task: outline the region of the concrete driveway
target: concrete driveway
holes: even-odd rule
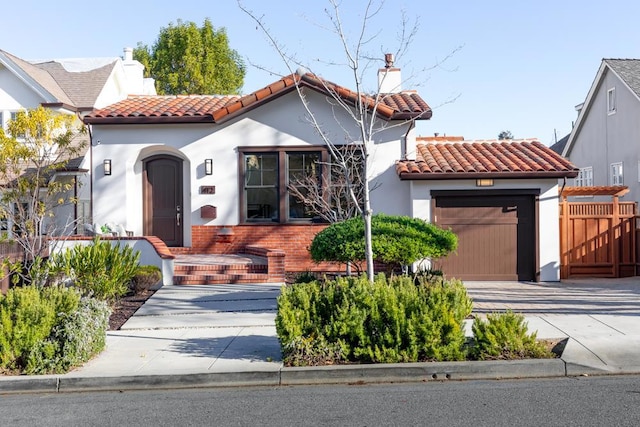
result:
[[[493,312],[511,310],[525,315],[530,331],[536,331],[538,338],[569,338],[562,358],[567,364],[567,375],[575,375],[606,372],[615,373],[640,372],[640,277],[617,279],[579,279],[544,283],[522,282],[464,282],[474,302],[474,313],[481,316]]]

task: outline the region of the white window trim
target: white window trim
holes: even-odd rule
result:
[[[607,94],[607,114],[610,115],[615,114],[617,110],[616,101],[616,96],[615,87],[608,89]]]
[[[593,186],[593,169],[591,165],[587,167],[583,167],[579,169],[579,173],[574,180],[574,186],[579,187]],[[592,198],[592,195],[586,195],[584,196],[575,196],[581,198]]]
[[[622,162],[614,162],[616,163],[611,163],[610,168],[610,181],[612,186],[619,185],[624,185],[624,171]]]

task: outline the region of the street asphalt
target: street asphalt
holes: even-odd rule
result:
[[[108,332],[106,350],[82,367],[63,375],[0,377],[0,392],[49,392],[260,385],[272,386],[302,384],[353,383],[545,377],[640,373],[640,277],[620,279],[587,279],[548,283],[510,282],[465,282],[474,303],[474,313],[479,316],[508,309],[525,315],[530,330],[542,339],[567,339],[562,358],[506,361],[434,362],[428,363],[355,365],[291,368],[283,366],[274,322],[279,284],[163,286],[117,331]],[[468,335],[471,324],[466,323]]]

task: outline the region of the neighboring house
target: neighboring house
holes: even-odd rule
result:
[[[144,66],[132,58],[132,48],[126,48],[124,58],[81,58],[40,61],[26,61],[0,49],[0,126],[6,130],[9,122],[18,112],[43,106],[62,114],[69,114],[78,117],[77,124],[82,125],[81,117],[95,108],[100,108],[123,99],[132,94],[155,94],[153,79],[143,79]],[[58,208],[55,219],[60,223],[55,229],[66,234],[81,230],[64,229],[66,224],[81,225],[83,220],[91,218],[90,203],[90,181],[88,177],[90,170],[90,160],[83,156],[70,159],[64,170],[53,179],[69,179],[76,175],[77,184],[72,191],[79,201],[76,205],[68,205]],[[0,224],[0,231],[5,230],[11,233],[11,226],[6,219]],[[88,136],[85,136],[85,144],[88,150]]]
[[[559,281],[559,245],[558,180],[577,176],[577,170],[572,164],[537,140],[494,140],[466,141],[461,137],[418,137],[416,160],[399,161],[396,167],[399,177],[409,185],[411,197],[411,215],[425,219],[445,228],[451,228],[459,237],[459,246],[456,252],[433,262],[432,268],[441,269],[449,276],[465,280],[506,280]]]
[[[580,168],[580,173],[570,185],[583,186],[628,186],[630,191],[622,200],[640,201],[640,151],[638,144],[640,137],[640,59],[603,59],[599,69],[583,104],[578,106],[578,119],[561,154]]]
[[[250,244],[285,251],[285,269],[290,272],[319,269],[309,259],[307,248],[313,236],[325,226],[306,216],[287,189],[290,177],[302,171],[317,171],[329,157],[325,145],[308,121],[295,85],[296,78],[313,112],[326,131],[343,137],[346,145],[354,140],[346,135],[358,135],[354,122],[342,108],[337,108],[328,93],[338,93],[343,101],[352,104],[354,92],[312,75],[290,75],[244,97],[214,96],[171,96],[131,97],[85,116],[84,121],[91,127],[92,188],[94,221],[121,223],[138,235],[156,235],[177,253],[240,253]],[[468,218],[475,242],[493,241],[494,233],[509,241],[495,246],[475,246],[471,251],[481,251],[485,265],[504,264],[506,259],[516,256],[518,260],[498,270],[454,271],[481,279],[559,280],[558,179],[577,175],[571,164],[538,142],[501,142],[478,144],[422,139],[417,146],[412,121],[431,118],[431,108],[413,91],[399,91],[399,84],[380,89],[386,96],[376,115],[384,131],[377,134],[372,146],[370,178],[373,211],[417,217],[455,228],[455,218]],[[400,82],[399,69],[393,68],[394,78],[389,81]],[[469,251],[467,243],[458,251]]]

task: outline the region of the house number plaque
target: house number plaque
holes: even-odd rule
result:
[[[215,194],[215,186],[201,186],[200,189],[200,194],[211,194],[209,195]]]

